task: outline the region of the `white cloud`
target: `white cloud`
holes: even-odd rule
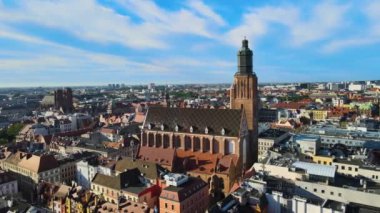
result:
[[[368,27],[359,25],[359,29],[356,34],[349,35],[345,38],[335,39],[329,42],[322,47],[322,51],[328,53],[332,53],[341,50],[345,48],[361,46],[373,44],[380,42],[380,2],[376,2],[372,1],[367,4],[363,5],[362,12],[363,16],[367,18],[368,22]]]
[[[226,23],[220,15],[215,12],[201,0],[190,0],[189,2],[189,6],[203,16],[210,19],[217,24],[221,26],[225,26],[226,24]]]
[[[291,31],[293,43],[297,45],[301,45],[305,43],[322,40],[328,38],[338,32],[345,25],[344,20],[344,16],[349,9],[349,5],[337,5],[330,2],[325,2],[318,5],[314,8],[310,18],[306,21],[301,21],[300,17],[296,23],[287,25]]]
[[[208,27],[214,20],[209,20],[208,17],[202,17],[187,9],[180,9],[176,11],[169,11],[161,8],[152,1],[137,1],[133,0],[119,1],[129,13],[134,13],[144,20],[142,23],[134,23],[129,16],[120,14],[111,9],[104,6],[94,0],[56,0],[52,1],[34,0],[21,0],[17,3],[17,7],[10,8],[0,5],[0,22],[10,25],[17,23],[31,23],[55,29],[62,30],[71,34],[82,40],[100,43],[115,43],[134,48],[164,48],[168,47],[167,37],[176,33],[196,35],[211,38],[213,34]],[[217,19],[217,14],[213,13],[211,9],[201,3],[199,9],[203,9],[203,15],[207,14]]]
[[[307,13],[300,8],[295,6],[277,7],[270,6],[252,9],[246,14],[244,16],[241,24],[227,33],[225,38],[229,43],[234,44],[244,36],[246,36],[252,40],[254,40],[267,34],[272,24],[279,24],[285,26],[289,33],[291,43],[296,46],[311,42],[319,41],[328,38],[338,31],[344,24],[344,17],[349,7],[348,5],[339,5],[328,2],[322,2],[314,7],[309,17],[305,19],[304,13]],[[284,34],[283,37],[288,35]]]
[[[160,32],[165,32],[165,34],[179,33],[196,35],[211,38],[213,35],[208,26],[212,25],[211,24],[211,20],[208,19],[208,17],[201,17],[196,15],[193,11],[186,9],[181,9],[177,11],[171,11],[164,9],[160,7],[153,1],[146,1],[124,0],[118,0],[118,3],[128,10],[136,15],[144,21],[144,24],[146,24]]]

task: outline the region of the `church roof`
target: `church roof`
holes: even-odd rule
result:
[[[161,129],[161,125],[164,125],[164,131],[175,131],[177,125],[178,127],[178,132],[190,132],[191,126],[193,129],[193,133],[205,134],[206,126],[208,130],[208,134],[215,135],[222,135],[222,129],[224,129],[226,136],[238,137],[239,135],[240,125],[243,111],[235,109],[206,109],[184,108],[149,107],[144,125],[144,129],[148,129],[150,124],[151,129]]]

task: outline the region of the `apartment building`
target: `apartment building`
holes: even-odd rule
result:
[[[182,212],[195,213],[199,213],[204,212],[207,208],[209,203],[208,184],[199,178],[191,177],[184,175],[171,173],[164,176],[167,185],[162,191],[159,200],[160,208],[160,212],[165,213],[177,213]]]

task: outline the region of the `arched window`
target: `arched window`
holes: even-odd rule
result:
[[[200,138],[196,137],[195,137],[193,141],[194,151],[200,151],[201,146],[200,142],[201,144]]]
[[[235,152],[235,141],[230,139],[227,139],[226,142],[226,154],[234,154]]]
[[[203,138],[202,142],[203,144],[203,150],[201,151],[205,152],[209,152],[210,150],[210,140],[207,138]]]

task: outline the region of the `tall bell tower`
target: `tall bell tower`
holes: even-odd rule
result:
[[[249,146],[250,156],[251,162],[256,162],[258,154],[258,103],[259,101],[258,96],[258,92],[257,77],[253,70],[253,54],[248,45],[248,40],[244,39],[242,42],[242,46],[237,55],[238,59],[238,70],[234,76],[234,81],[230,90],[230,105],[231,109],[244,109],[246,116],[248,125],[249,133]]]

